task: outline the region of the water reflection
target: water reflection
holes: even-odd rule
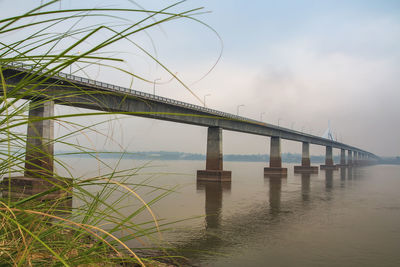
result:
[[[320,174],[300,173],[294,180],[292,175],[287,179],[280,176],[264,176],[263,180],[265,187],[250,191],[248,187],[261,184],[255,182],[242,190],[234,191],[230,194],[229,201],[223,205],[224,192],[231,192],[231,183],[197,182],[197,189],[205,199],[204,208],[206,216],[204,220],[205,225],[187,232],[185,240],[179,244],[178,248],[185,251],[184,255],[194,260],[198,260],[206,265],[211,262],[211,266],[245,266],[225,259],[221,260],[225,265],[218,262],[214,265],[212,256],[207,259],[201,251],[206,251],[227,254],[229,258],[239,250],[252,251],[246,248],[257,244],[259,258],[253,266],[262,266],[266,253],[270,259],[274,254],[265,248],[270,245],[271,249],[276,249],[273,244],[281,241],[281,237],[285,234],[288,228],[299,229],[304,226],[307,230],[312,223],[319,225],[321,221],[321,216],[331,215],[331,210],[341,204],[338,200],[344,196],[352,198],[351,194],[343,194],[347,192],[339,189],[339,182],[341,187],[347,186],[351,179],[364,173],[353,169],[341,168],[339,173],[335,174],[333,170],[326,170]],[[244,199],[255,199],[251,204],[242,204]],[[253,175],[249,180],[261,179]],[[335,196],[336,191],[340,191],[340,198]],[[259,193],[264,193],[261,199]],[[238,205],[233,205],[234,200]],[[292,248],[292,252],[298,250]],[[316,179],[311,179],[314,175]]]
[[[219,228],[221,224],[221,214],[223,198],[223,192],[230,192],[231,188],[231,181],[222,182],[202,181],[197,181],[197,191],[204,190],[205,192],[205,215],[206,213],[205,221],[205,225],[206,229],[215,228]]]
[[[355,167],[357,168],[353,168],[353,180],[357,180],[362,179],[365,175],[365,169],[361,167]]]
[[[344,167],[340,167],[340,174],[341,184],[341,188],[344,188],[345,187],[346,177],[346,168]]]
[[[309,201],[310,199],[310,189],[311,185],[310,181],[311,173],[302,173],[301,176],[301,188],[302,200],[305,201]]]
[[[348,174],[347,177],[348,180],[353,180],[353,167],[348,167],[347,174]]]
[[[269,200],[270,212],[271,214],[276,215],[280,212],[281,202],[281,196],[282,180],[282,176],[278,175],[270,175],[264,177],[269,180]]]
[[[326,169],[325,172],[325,184],[326,192],[331,192],[333,187],[333,170]]]

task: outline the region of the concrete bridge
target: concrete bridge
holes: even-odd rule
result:
[[[33,119],[28,125],[26,158],[25,177],[35,177],[52,176],[53,170],[53,120],[34,120],[33,118],[50,117],[54,115],[54,104],[73,106],[107,112],[111,112],[201,126],[208,127],[206,169],[197,171],[198,180],[209,181],[231,181],[231,172],[223,169],[223,161],[222,142],[223,130],[233,131],[270,137],[270,165],[263,170],[266,175],[286,175],[287,169],[282,166],[281,153],[281,139],[302,142],[302,160],[301,165],[295,167],[295,172],[318,172],[318,167],[310,165],[310,155],[309,150],[310,144],[324,146],[326,147],[326,157],[325,164],[320,166],[321,169],[339,169],[333,162],[333,148],[341,150],[340,167],[371,163],[379,158],[372,153],[350,145],[316,136],[212,109],[134,90],[64,73],[48,74],[41,72],[19,63],[15,63],[10,65],[2,66],[2,69],[8,92],[20,93],[21,97],[30,100],[30,106],[29,117]],[[37,101],[46,99],[50,101]]]

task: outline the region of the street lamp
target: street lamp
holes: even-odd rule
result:
[[[279,128],[280,120],[281,122],[281,118],[278,118],[278,122],[277,125]]]
[[[204,107],[206,107],[206,98],[207,96],[211,96],[211,94],[206,94],[205,96],[204,94],[203,101]]]
[[[295,123],[296,122],[292,122],[291,127],[292,131]]]
[[[156,78],[158,79],[154,79],[153,86],[153,95],[155,95],[155,87],[156,81],[161,80],[161,78]]]
[[[265,116],[265,112],[262,112],[260,115],[260,120],[262,123],[262,118],[264,114]]]
[[[237,115],[239,115],[239,108],[245,105],[242,104],[240,105],[238,105],[237,108]]]
[[[72,62],[70,65],[70,75],[72,75]],[[80,53],[80,51],[77,52],[71,55],[79,55]]]

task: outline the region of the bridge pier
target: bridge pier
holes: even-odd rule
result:
[[[367,155],[364,153],[362,155],[362,165],[368,165]]]
[[[346,156],[345,149],[341,149],[340,160],[340,164],[337,164],[338,167],[347,167],[348,165],[346,163]]]
[[[222,139],[222,128],[218,127],[208,127],[207,145],[206,164],[206,170],[197,170],[197,181],[231,181],[231,171],[223,171],[223,162]]]
[[[348,166],[352,166],[353,165],[352,152],[351,150],[348,150],[348,155],[347,164]]]
[[[338,168],[338,166],[334,165],[333,160],[332,150],[332,146],[326,146],[326,150],[325,165],[320,165],[321,170],[337,170]]]
[[[56,184],[67,187],[70,183],[69,179],[58,179],[54,178],[54,145],[53,141],[54,137],[54,121],[51,119],[46,119],[54,116],[54,101],[31,100],[29,107],[29,114],[26,143],[25,162],[24,175],[15,177],[5,177],[2,182],[2,186],[8,186],[9,182],[11,185],[12,197],[21,197],[36,194],[47,190],[51,188]],[[41,199],[51,199],[60,196],[60,190],[51,194],[46,195]]]
[[[355,166],[359,165],[358,154],[358,152],[356,151],[354,151],[353,164]]]
[[[302,164],[299,166],[294,166],[294,172],[297,173],[304,173],[302,172],[309,173],[318,173],[318,167],[316,166],[311,166],[310,163],[309,142],[303,142],[302,145]]]
[[[281,144],[281,138],[276,136],[272,136],[271,138],[270,147],[270,160],[269,167],[265,167],[264,170],[264,175],[279,175],[286,176],[287,174],[287,168],[282,168],[281,149],[280,142]]]
[[[26,152],[26,156],[24,176],[27,177],[52,177],[54,168],[53,162],[54,150],[54,146],[53,142],[54,136],[54,121],[50,119],[44,120],[42,119],[45,118],[54,116],[54,101],[47,101],[38,105],[35,101],[30,101],[29,120],[27,132]]]

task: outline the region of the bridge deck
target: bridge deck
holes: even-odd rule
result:
[[[175,122],[209,127],[216,126],[226,130],[266,136],[278,136],[284,139],[344,149],[361,152],[376,158],[374,154],[353,146],[312,135],[243,117],[196,105],[138,91],[65,73],[57,73],[57,75],[46,75],[47,81],[37,80],[38,85],[30,94],[25,94],[25,98],[46,97],[53,99],[57,104],[73,106],[108,112],[114,112]],[[15,86],[36,78],[35,71],[19,63],[3,67],[3,73],[9,90],[27,90],[26,87],[15,88]]]

